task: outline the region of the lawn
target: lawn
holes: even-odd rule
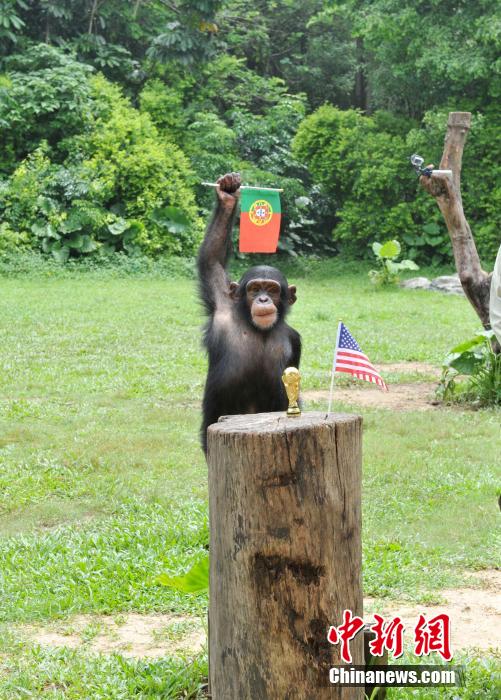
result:
[[[207,543],[207,471],[197,438],[206,361],[200,343],[201,312],[192,279],[153,275],[121,276],[88,274],[0,279],[0,656],[0,698],[96,699],[196,697],[207,667],[204,653],[191,660],[178,656],[136,661],[117,654],[92,655],[81,649],[48,648],[25,642],[22,625],[63,623],[75,614],[172,613],[205,617],[206,598],[186,597],[155,584],[157,573],[185,569]],[[446,407],[432,411],[364,410],[364,595],[424,602],[438,600],[442,588],[460,585],[468,571],[499,566],[499,512],[496,501],[500,479],[500,411],[463,411]],[[337,319],[342,318],[374,363],[420,361],[437,365],[451,347],[479,329],[475,315],[464,298],[404,290],[374,291],[365,275],[334,265],[319,265],[297,277],[298,301],[289,320],[303,335],[302,388],[327,388]],[[471,687],[455,697],[495,697],[493,665],[473,660]],[[404,691],[393,691],[392,697],[404,697]],[[403,378],[388,374],[389,381]]]

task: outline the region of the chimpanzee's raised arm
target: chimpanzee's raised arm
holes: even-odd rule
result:
[[[209,313],[214,313],[216,309],[229,301],[229,280],[226,273],[226,268],[231,249],[231,236],[232,226],[237,207],[241,179],[239,173],[229,173],[218,179],[217,196],[217,205],[212,219],[208,226],[204,240],[200,248],[198,258],[198,268],[201,300]]]

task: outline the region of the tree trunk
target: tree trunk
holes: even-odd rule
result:
[[[211,694],[215,700],[324,700],[334,698],[356,700],[363,698],[363,689],[329,686],[329,667],[340,662],[340,649],[327,642],[328,627],[341,624],[343,610],[350,609],[354,615],[362,616],[361,559],[361,417],[343,414],[308,413],[290,419],[281,413],[224,417],[208,429],[209,502],[210,506],[210,571],[209,642]],[[361,632],[350,644],[354,664],[363,664],[363,636]]]
[[[366,76],[365,55],[363,41],[361,37],[357,37],[355,41],[356,51],[357,67],[355,77],[355,103],[357,107],[367,114],[368,111],[367,81]]]
[[[475,310],[484,328],[490,329],[489,312],[489,300],[491,275],[482,269],[472,233],[464,214],[460,187],[462,156],[467,135],[471,122],[471,112],[452,112],[449,115],[443,153],[439,169],[452,169],[452,179],[447,175],[420,176],[420,183],[427,192],[435,198],[445,220],[452,244],[455,263],[464,292]]]
[[[95,21],[98,7],[98,4],[99,0],[93,0],[90,13],[90,17],[89,21],[88,30],[87,34],[90,36],[92,34],[94,22]]]

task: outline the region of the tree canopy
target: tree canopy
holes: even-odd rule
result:
[[[490,260],[499,244],[501,184],[501,147],[494,134],[499,123],[501,14],[496,0],[339,0],[231,0],[0,0],[0,250],[21,246],[39,247],[61,257],[115,250],[191,255],[201,235],[201,220],[211,205],[212,194],[199,185],[229,169],[240,169],[247,183],[284,187],[282,249],[293,255],[302,252],[366,256],[374,239],[399,237],[411,259],[439,263],[451,258],[448,237],[438,212],[419,191],[407,158],[417,149],[429,162],[439,158],[448,110],[472,110],[474,119],[463,168],[465,207],[484,258]]]

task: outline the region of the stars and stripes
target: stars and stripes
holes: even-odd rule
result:
[[[343,323],[339,322],[333,369],[333,373],[338,372],[350,374],[355,377],[375,384],[385,391],[388,390],[387,385],[365,354],[364,354],[356,341]]]

